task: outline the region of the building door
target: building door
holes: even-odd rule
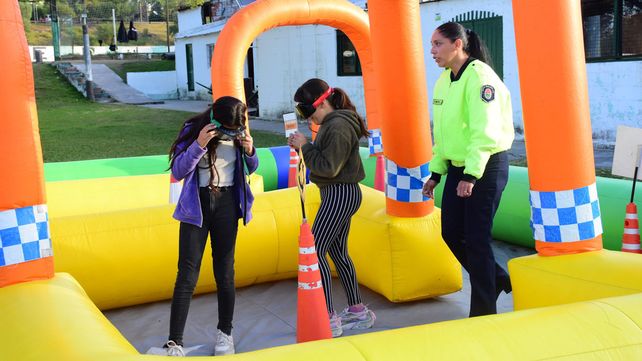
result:
[[[503,79],[503,18],[491,12],[481,11],[471,11],[457,16],[451,20],[461,24],[466,28],[470,29],[476,32],[485,43],[489,51],[492,64],[489,64],[495,71],[499,77]]]
[[[195,89],[193,59],[192,44],[186,44],[185,47],[186,54],[187,76],[187,81],[188,91],[194,91]]]

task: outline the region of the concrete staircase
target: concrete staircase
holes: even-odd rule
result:
[[[140,105],[147,104],[162,104],[163,101],[151,99],[139,91],[129,86],[114,72],[104,64],[92,64],[92,71],[94,87],[94,94],[97,102],[118,102],[126,104]],[[84,64],[56,63],[58,69],[70,82],[77,89],[86,96],[85,81],[86,76]]]
[[[70,82],[70,84],[86,97],[87,97],[85,82],[86,78],[84,73],[74,66],[73,64],[64,62],[56,62],[54,64],[59,72]],[[101,103],[107,103],[114,102],[114,99],[101,87],[94,84],[94,93],[95,101]]]

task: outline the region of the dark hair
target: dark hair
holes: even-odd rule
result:
[[[299,103],[310,104],[314,103],[320,96],[328,90],[329,86],[325,81],[317,78],[313,78],[308,80],[298,88],[294,96],[294,101]],[[364,119],[357,113],[356,108],[351,101],[348,95],[341,88],[333,88],[333,92],[327,99],[335,110],[344,109],[354,112],[359,121],[360,131],[360,136],[368,137],[369,135]]]
[[[484,43],[477,33],[469,29],[464,28],[464,26],[455,22],[448,22],[439,26],[436,30],[443,36],[447,38],[454,43],[457,39],[461,39],[463,44],[463,49],[468,55],[485,63],[492,67],[492,60]]]
[[[224,96],[217,99],[207,110],[192,117],[186,120],[180,130],[177,138],[172,145],[169,152],[170,165],[168,169],[172,168],[176,155],[176,148],[179,143],[186,142],[190,144],[197,139],[199,134],[203,127],[211,122],[211,117],[223,125],[232,127],[241,126],[245,126],[247,106],[239,99],[229,96]],[[216,149],[221,140],[215,136],[207,145],[210,162],[210,168],[218,173],[213,165],[216,159]],[[186,151],[187,146],[180,151],[182,152]],[[214,178],[212,173],[212,179]]]

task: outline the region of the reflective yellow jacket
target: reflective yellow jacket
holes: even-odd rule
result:
[[[441,175],[446,174],[449,160],[454,166],[465,167],[464,173],[479,179],[483,174],[488,160],[491,155],[511,148],[514,132],[510,93],[502,81],[488,65],[478,60],[473,60],[463,69],[458,80],[451,82],[451,69],[446,69],[435,84],[433,96],[433,109],[434,137],[433,158],[429,166],[430,171]]]

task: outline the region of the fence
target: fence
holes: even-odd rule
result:
[[[150,53],[142,47],[154,47],[154,52],[158,52],[163,45],[166,53],[174,42],[173,36],[177,32],[176,17],[177,1],[153,0],[90,1],[76,0],[51,0],[46,3],[21,0],[21,7],[28,43],[32,46],[53,46],[57,48],[61,57],[71,57],[82,52],[83,41],[82,14],[86,13],[90,45],[93,49],[111,48],[110,53]]]

